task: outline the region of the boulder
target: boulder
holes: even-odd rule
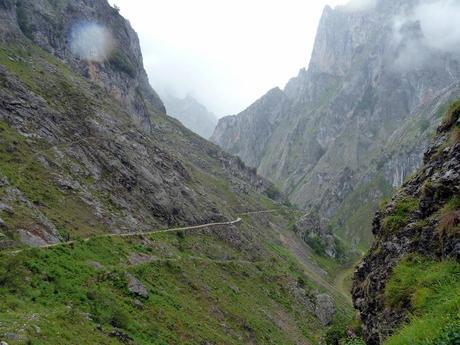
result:
[[[320,321],[323,326],[328,326],[332,321],[336,311],[335,305],[332,297],[326,294],[321,294],[316,297],[316,303],[315,314]]]
[[[147,298],[149,297],[149,294],[146,288],[142,283],[141,281],[140,281],[130,273],[127,273],[128,285],[128,290],[133,294],[140,297]]]

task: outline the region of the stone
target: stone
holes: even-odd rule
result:
[[[127,272],[128,286],[128,290],[133,294],[140,297],[147,298],[149,297],[149,294],[146,288],[142,283],[142,282],[135,277],[131,274]]]
[[[334,301],[331,296],[325,294],[321,294],[316,296],[316,301],[315,314],[320,321],[323,326],[327,326],[331,323],[336,312]]]
[[[13,215],[14,213],[14,212],[12,207],[6,204],[2,203],[0,203],[0,212],[4,212],[10,215]]]
[[[144,309],[144,304],[142,302],[137,299],[135,299],[133,303],[133,305],[137,308],[141,310]]]
[[[29,231],[27,231],[23,229],[20,229],[16,232],[18,232],[19,236],[21,242],[32,247],[39,247],[44,246],[50,243],[37,234],[35,234]]]

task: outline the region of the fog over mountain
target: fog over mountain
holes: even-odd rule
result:
[[[346,3],[348,0],[317,0],[313,1],[295,0],[274,1],[254,0],[217,1],[211,0],[186,1],[182,0],[157,1],[143,0],[109,0],[119,6],[122,14],[129,19],[139,35],[146,67],[152,84],[160,93],[168,93],[180,98],[192,93],[196,99],[219,117],[240,112],[273,86],[284,87],[290,78],[309,61],[319,19],[325,5],[335,6]]]

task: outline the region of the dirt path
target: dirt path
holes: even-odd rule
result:
[[[320,285],[327,290],[332,292],[341,297],[346,304],[351,304],[351,297],[349,292],[345,285],[345,280],[352,272],[354,265],[347,269],[345,269],[336,276],[333,283],[328,282],[324,277],[327,273],[314,263],[312,256],[311,250],[307,245],[295,238],[293,233],[287,232],[284,234],[280,234],[280,239],[284,246],[290,249],[305,269],[305,273],[313,279]],[[93,239],[104,238],[123,238],[176,232],[191,231],[220,226],[232,226],[242,222],[242,218],[240,217],[232,221],[211,223],[193,226],[143,232],[98,235],[86,238],[53,244],[44,245],[36,248],[45,249],[71,245],[81,241],[87,242]],[[255,211],[238,214],[239,216],[274,213],[280,210],[270,210]],[[31,248],[25,248],[10,252],[10,254],[17,254]],[[222,260],[221,263],[227,263],[232,261],[241,263],[243,261],[235,260]],[[206,261],[196,257],[192,258],[198,261]],[[244,262],[251,265],[250,261]],[[220,260],[212,260],[216,262]]]
[[[61,246],[66,246],[74,244],[81,241],[87,242],[93,239],[104,238],[109,238],[118,237],[123,238],[130,237],[143,236],[147,235],[165,233],[186,231],[189,230],[197,230],[211,227],[222,226],[231,226],[239,223],[243,220],[240,218],[235,219],[237,220],[226,222],[214,223],[210,223],[201,225],[168,229],[162,230],[156,230],[145,232],[124,233],[118,234],[107,234],[89,237],[87,238],[52,244],[44,245],[35,248],[43,248],[41,249],[53,248]],[[28,249],[30,248],[25,248],[11,252],[12,254],[16,254]]]

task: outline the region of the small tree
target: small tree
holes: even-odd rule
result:
[[[120,7],[118,5],[114,4],[113,7],[115,11],[120,12]]]

